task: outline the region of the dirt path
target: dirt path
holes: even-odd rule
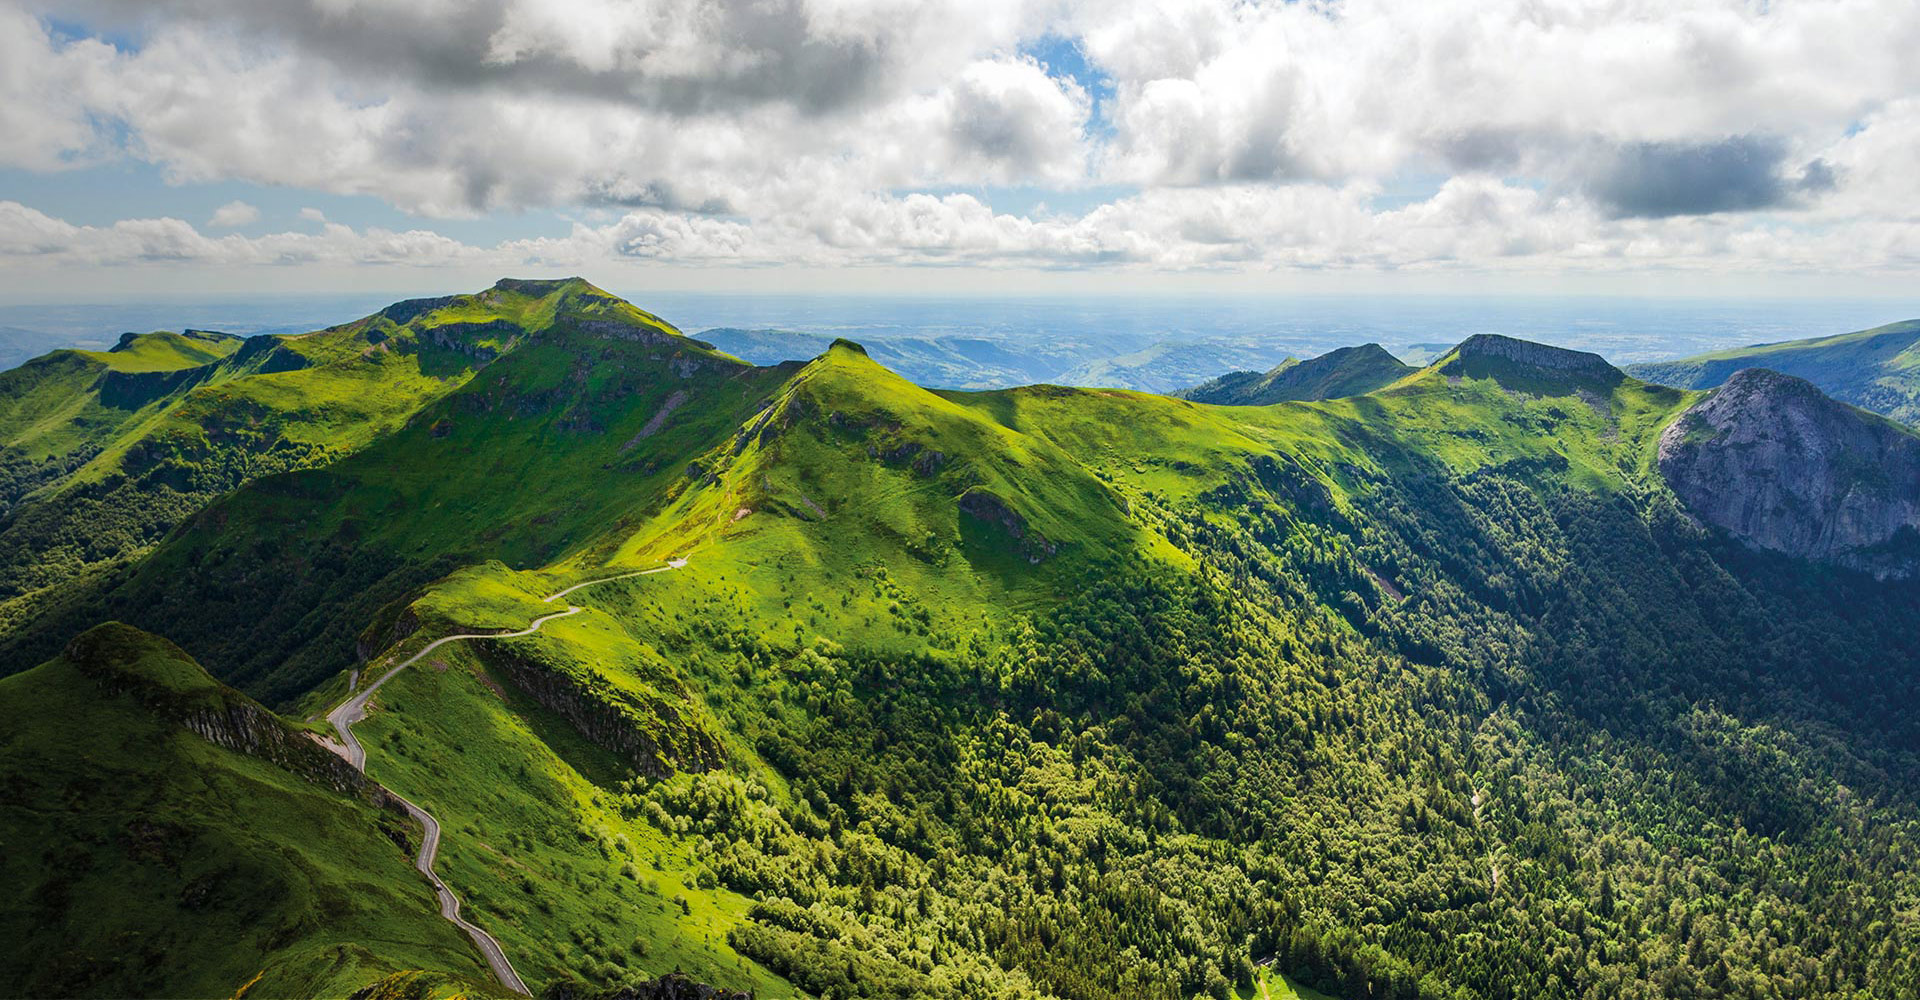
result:
[[[423,836],[415,867],[431,881],[438,897],[441,915],[468,934],[501,984],[521,995],[532,995],[495,938],[460,916],[460,900],[433,871],[441,834],[440,823],[429,812],[394,792],[382,788],[422,826]],[[569,605],[567,610],[536,618],[526,629],[510,632],[449,635],[434,641],[379,676],[363,690],[351,696],[327,714],[326,721],[340,734],[341,743],[322,742],[331,750],[345,758],[355,769],[365,772],[366,752],[352,732],[352,726],[364,718],[370,698],[386,681],[440,647],[455,641],[519,637],[534,634],[550,621],[582,613],[586,608]],[[600,578],[576,584],[541,599],[547,604],[588,586],[678,569],[686,565],[686,559],[676,559],[661,567]],[[350,679],[349,691],[360,675],[356,669]]]

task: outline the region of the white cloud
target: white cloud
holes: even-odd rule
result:
[[[212,239],[164,218],[48,236],[65,222],[5,216],[6,239],[104,261],[478,258],[829,264],[912,263],[1189,268],[1693,267],[1718,258],[1731,267],[1910,267],[1919,200],[1920,7],[1909,0],[1465,0],[1244,3],[1237,0],[591,0],[565,5],[523,0],[67,0],[54,7],[0,0],[0,164],[50,171],[120,155],[157,163],[176,184],[230,180],[376,198],[428,218],[583,205],[612,219],[557,238],[483,248],[336,227],[308,209],[319,235]],[[994,209],[994,187],[1069,192],[1096,184],[1132,192],[1067,218]],[[1037,39],[1072,37],[1109,85],[1098,96],[1027,55]],[[121,30],[135,45],[58,38],[30,11]],[[1381,210],[1376,197],[1425,177],[1433,196]],[[257,221],[228,205],[209,224],[219,230]]]
[[[257,207],[240,200],[235,200],[216,208],[209,221],[209,225],[215,228],[225,228],[229,229],[245,227],[259,221],[260,213]]]

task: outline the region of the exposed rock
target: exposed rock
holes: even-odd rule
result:
[[[217,368],[212,363],[195,367],[169,371],[123,372],[109,369],[101,374],[99,382],[100,405],[118,409],[136,410],[154,401],[206,381]]]
[[[1830,399],[1805,380],[1762,369],[1746,369],[1735,374],[1718,390],[1686,411],[1663,432],[1658,451],[1659,468],[1669,484],[1695,515],[1755,545],[1797,556],[1843,564],[1885,575],[1912,576],[1920,553],[1914,533],[1920,526],[1920,438],[1895,424]]]
[[[590,742],[629,761],[637,770],[655,777],[671,776],[677,769],[700,773],[725,763],[725,747],[690,714],[665,700],[587,683],[509,648],[493,647],[480,651],[484,661],[499,667],[511,681],[541,705],[564,718]]]
[[[1624,374],[1597,354],[1560,348],[1499,335],[1479,334],[1468,338],[1455,349],[1453,360],[1439,369],[1441,374],[1451,377],[1467,376],[1479,378],[1518,374],[1515,368],[1532,375],[1602,381],[1609,384],[1624,380]]]
[[[268,760],[315,782],[342,792],[365,792],[370,786],[364,775],[257,702],[211,678],[189,655],[164,639],[112,621],[73,638],[62,654],[76,669],[110,693],[128,695],[159,716],[180,724],[215,745]]]
[[[662,407],[653,415],[634,437],[628,440],[620,449],[622,453],[629,451],[641,441],[657,433],[670,415],[688,399],[688,394],[682,390],[676,390],[664,400]]]
[[[404,325],[424,314],[452,305],[459,296],[449,296],[413,299],[397,302],[383,309],[379,314],[396,324]]]
[[[1032,563],[1038,563],[1055,554],[1057,545],[1031,528],[1026,519],[997,494],[980,487],[971,487],[957,501],[962,512],[1005,531],[1018,545],[1019,551]]]
[[[580,332],[594,336],[658,346],[675,346],[684,343],[685,339],[677,335],[623,319],[616,320],[580,319],[573,324]],[[681,377],[687,377],[687,373],[681,372]]]

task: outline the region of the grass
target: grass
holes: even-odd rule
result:
[[[1241,405],[1265,405],[1280,402],[1331,399],[1364,394],[1386,386],[1419,370],[1401,362],[1375,343],[1341,349],[1307,360],[1290,359],[1265,373],[1249,372],[1231,373],[1182,393],[1182,397],[1211,403]]]
[[[1808,380],[1835,398],[1911,425],[1920,424],[1920,320],[1911,320],[1853,333],[1744,347],[1675,360],[1631,366],[1628,370],[1638,377],[1664,384],[1693,389],[1718,387],[1737,370],[1759,366]]]
[[[382,687],[376,712],[355,731],[369,750],[369,774],[435,813],[445,832],[438,871],[467,901],[469,917],[498,937],[524,979],[537,992],[549,979],[585,976],[605,981],[683,970],[701,980],[776,998],[797,995],[781,980],[731,951],[725,931],[743,919],[748,900],[735,893],[699,885],[697,844],[668,834],[623,809],[616,785],[632,771],[614,756],[586,741],[565,721],[487,671],[463,644],[446,647]]]
[[[1255,983],[1251,989],[1242,989],[1239,995],[1246,1000],[1337,1000],[1334,997],[1293,981],[1283,974],[1275,971],[1270,967],[1257,968]]]
[[[78,351],[73,352],[122,373],[167,372],[202,366],[222,359],[234,353],[241,345],[240,338],[208,335],[198,333],[180,334],[165,331],[133,336],[108,352]]]
[[[111,694],[64,657],[0,682],[0,841],[0,864],[16,904],[0,909],[0,930],[10,943],[0,961],[0,993],[41,996],[337,996],[402,969],[428,967],[455,974],[458,990],[492,996],[478,954],[459,931],[437,918],[432,892],[391,836],[419,836],[399,819],[272,764],[211,743],[126,694]],[[133,661],[120,666],[135,683],[159,685],[175,697],[205,698],[217,689],[210,677],[167,645],[149,639]]]

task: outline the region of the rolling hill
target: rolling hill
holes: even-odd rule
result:
[[[405,315],[495,315],[519,331],[414,412],[320,465],[252,478],[207,503],[118,569],[77,576],[24,604],[0,645],[4,663],[54,661],[72,637],[110,618],[165,635],[226,683],[303,718],[448,635],[493,636],[444,644],[385,683],[358,729],[370,778],[441,817],[441,873],[534,988],[603,989],[672,969],[758,996],[1040,998],[1251,996],[1276,972],[1346,998],[1902,995],[1920,986],[1920,931],[1904,915],[1919,889],[1920,726],[1906,709],[1920,684],[1920,584],[1768,542],[1832,529],[1831,511],[1785,507],[1764,529],[1711,512],[1744,509],[1757,472],[1840,483],[1912,437],[1863,436],[1836,410],[1830,468],[1796,466],[1797,455],[1714,451],[1775,406],[1641,382],[1594,355],[1482,335],[1368,393],[1309,402],[1226,407],[1120,389],[927,390],[845,340],[802,362],[750,366],[583,285],[507,283],[493,302],[396,307]],[[14,677],[13,711],[57,715],[74,682],[55,671]],[[363,970],[472,975],[473,955],[416,956],[397,945]],[[1673,434],[1710,470],[1745,462],[1742,477],[1670,473]]]
[[[1920,424],[1920,319],[1847,334],[1745,347],[1676,360],[1630,366],[1628,371],[1637,377],[1663,384],[1695,389],[1716,388],[1742,369],[1763,368],[1807,380],[1835,399],[1879,413],[1912,426]]]
[[[1309,360],[1290,359],[1264,373],[1252,371],[1233,372],[1173,394],[1196,402],[1231,405],[1266,405],[1279,402],[1320,400],[1359,395],[1375,391],[1419,369],[1402,363],[1376,343],[1340,349]]]

